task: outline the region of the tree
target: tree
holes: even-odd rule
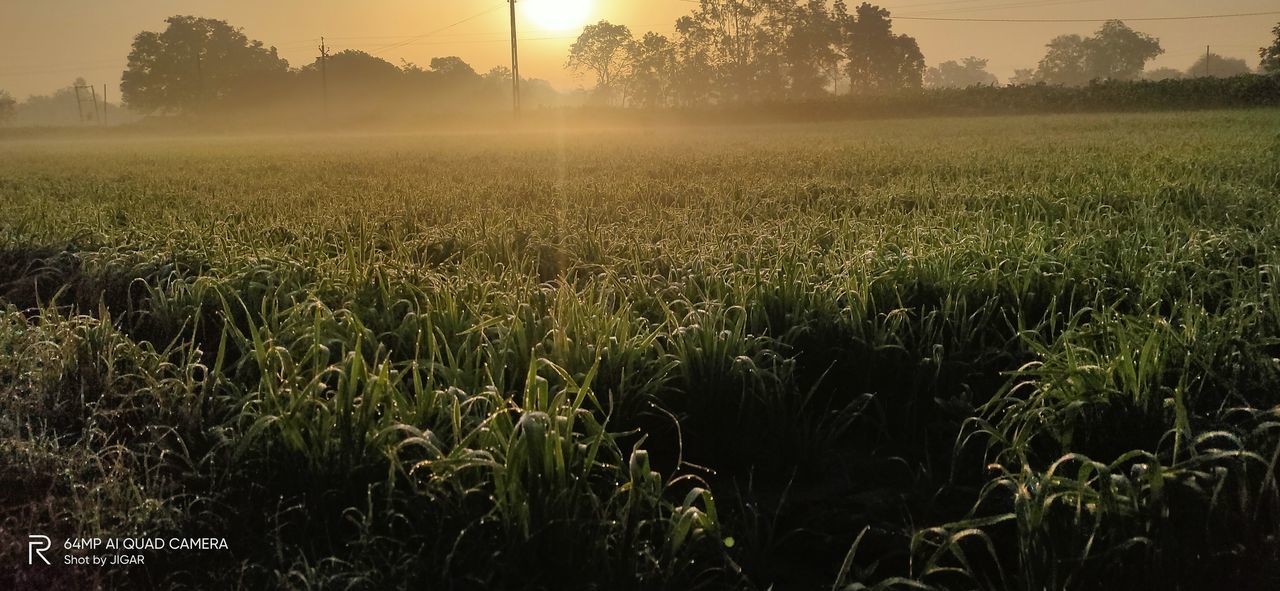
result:
[[[403,94],[405,71],[388,61],[359,50],[348,49],[328,56],[324,73],[328,79],[328,92],[339,111],[373,110],[373,103]],[[321,65],[319,59],[298,71],[310,88],[320,90]],[[409,68],[417,67],[410,64]]]
[[[847,17],[843,27],[843,50],[852,92],[861,92],[893,90],[904,88],[919,88],[922,84],[925,67],[924,57],[915,39],[905,35],[893,34],[889,11],[865,2],[856,8],[854,14]]]
[[[653,32],[648,32],[638,41],[629,46],[629,66],[628,93],[638,105],[646,107],[659,107],[668,105],[671,99],[673,78],[676,70],[676,58],[674,45],[667,37]]]
[[[684,16],[677,20],[675,45],[676,53],[676,70],[674,84],[674,92],[677,102],[686,106],[711,101],[715,93],[715,83],[716,69],[713,62],[714,48],[710,30],[701,22],[691,16]]]
[[[1204,77],[1211,77],[1224,78],[1253,73],[1245,59],[1225,57],[1215,53],[1200,56],[1197,61],[1186,70],[1187,78]]]
[[[1042,82],[1036,70],[1032,68],[1015,69],[1013,76],[1009,79],[1009,84],[1016,86],[1034,85]]]
[[[400,68],[388,61],[359,50],[348,49],[328,56],[325,66],[328,75],[335,88],[345,88],[364,94],[384,91],[400,80],[403,72]],[[305,75],[318,74],[322,68],[318,59],[298,71]],[[409,64],[410,68],[417,67]]]
[[[458,105],[470,102],[481,93],[486,86],[485,80],[475,71],[473,67],[457,56],[435,57],[429,63],[430,69],[426,74],[425,80],[429,82],[425,89],[426,93],[447,104]],[[509,70],[508,73],[508,86],[509,91]]]
[[[696,0],[697,6],[692,13],[676,21],[676,32],[671,42],[674,50],[674,75],[671,83],[673,102],[684,104],[820,97],[837,88],[842,63],[849,47],[846,26],[857,22],[849,17],[843,0],[831,3],[826,0]],[[896,65],[891,65],[875,77],[882,82],[901,76]],[[911,49],[915,44],[890,33],[888,44],[902,43],[897,49]]]
[[[1277,24],[1273,30],[1275,37],[1274,42],[1268,47],[1259,48],[1259,55],[1261,59],[1260,68],[1263,72],[1276,74],[1280,72],[1280,24]]]
[[[745,22],[748,27],[745,39],[748,44],[745,60],[735,72],[733,80],[738,98],[776,100],[784,98],[797,88],[793,75],[810,68],[805,51],[805,26],[801,7],[796,3],[800,0],[749,0],[740,3],[750,9],[750,18]]]
[[[782,61],[778,56],[786,26],[779,14],[769,12],[769,4],[784,0],[700,0],[698,8],[684,25],[687,29],[685,39],[694,40],[699,44],[699,66],[704,66],[720,100],[739,101],[751,98],[764,88],[768,92],[776,92],[784,85]]]
[[[1112,20],[1106,22],[1094,36],[1086,40],[1086,66],[1093,79],[1116,80],[1130,80],[1138,78],[1142,73],[1147,62],[1164,53],[1158,40],[1145,34],[1137,32],[1118,20]]]
[[[988,60],[975,57],[964,58],[962,63],[954,61],[943,62],[937,67],[929,69],[925,75],[924,82],[927,87],[934,88],[966,88],[976,86],[994,85],[999,83],[999,79],[994,75],[986,71]]]
[[[501,85],[509,89],[512,82],[512,69],[506,66],[499,65],[492,68],[482,76],[485,81],[496,86]]]
[[[79,77],[47,95],[31,95],[16,106],[13,121],[16,125],[27,126],[69,126],[81,124],[77,104],[77,98],[73,87],[85,84],[84,79]]]
[[[82,76],[71,80],[65,80],[65,83],[51,93],[42,95],[30,95],[13,105],[12,117],[8,123],[15,126],[40,126],[44,127],[77,126],[82,124],[78,107],[75,87],[88,85]],[[121,124],[134,121],[138,118],[135,113],[122,109],[116,103],[110,103],[105,106],[111,124]],[[5,103],[4,99],[0,96],[0,103]],[[3,104],[0,104],[0,111],[4,110]],[[86,103],[85,110],[90,108]]]
[[[805,4],[797,6],[791,16],[791,25],[787,33],[784,52],[787,64],[791,95],[800,98],[809,98],[824,95],[829,81],[834,86],[834,74],[839,61],[839,54],[835,47],[841,42],[839,25],[827,7],[825,0],[808,0]]]
[[[433,58],[430,63],[430,67],[431,71],[437,73],[445,79],[456,81],[473,81],[480,76],[472,67],[459,57],[455,56]]]
[[[1085,38],[1078,35],[1063,35],[1052,40],[1047,46],[1046,56],[1040,62],[1036,77],[1044,82],[1068,86],[1080,86],[1095,80],[1133,80],[1141,75],[1147,62],[1164,52],[1158,40],[1147,35],[1136,32],[1119,20],[1107,21],[1092,37]]]
[[[128,68],[123,74],[121,88],[123,99],[130,109],[145,113],[190,111],[229,94],[241,79],[253,73],[286,73],[289,64],[279,57],[274,47],[265,47],[262,42],[250,40],[238,29],[223,21],[187,16],[175,16],[166,19],[167,28],[159,33],[144,31],[135,37],[128,59]]]
[[[6,90],[0,90],[0,125],[4,125],[13,119],[16,112],[16,101]]]
[[[1039,64],[1036,74],[1036,78],[1047,83],[1068,86],[1080,86],[1088,83],[1091,78],[1086,65],[1088,48],[1084,38],[1075,34],[1056,37],[1048,43],[1046,55]]]
[[[570,47],[567,68],[579,72],[587,71],[595,75],[597,92],[609,99],[618,83],[625,78],[630,48],[633,42],[632,34],[627,26],[615,25],[603,20],[595,24],[586,26],[578,38]]]

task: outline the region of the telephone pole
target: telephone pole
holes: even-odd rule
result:
[[[328,119],[329,111],[328,86],[327,83],[327,61],[329,57],[328,49],[325,43],[325,38],[322,36],[320,40],[319,50],[320,54],[319,60],[322,77],[322,91],[323,113],[326,120]]]
[[[98,99],[95,86],[84,84],[78,84],[74,86],[76,95],[79,118],[81,125],[90,123],[102,125],[103,116],[98,103]],[[92,112],[86,112],[84,102],[90,102],[92,106]],[[105,100],[102,108],[105,109]]]
[[[1211,56],[1211,46],[1206,45],[1206,51],[1205,74],[1208,78],[1211,74],[1210,66]]]
[[[520,96],[520,81],[516,19],[516,4],[517,0],[508,0],[510,5],[511,46],[512,58],[513,96],[513,112],[518,116],[520,112],[521,105]]]
[[[196,103],[202,110],[205,104],[204,87],[204,80],[202,62],[201,49],[195,49],[195,58],[197,78],[197,90]]]

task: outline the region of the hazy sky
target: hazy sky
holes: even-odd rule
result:
[[[248,36],[274,46],[296,67],[314,60],[317,37],[326,35],[334,49],[363,49],[396,63],[403,59],[425,65],[434,56],[459,55],[481,72],[508,61],[506,2],[493,0],[0,0],[0,86],[19,99],[65,86],[79,75],[95,85],[109,84],[114,98],[133,36],[143,30],[160,30],[167,15],[186,14],[222,19],[242,28]],[[878,3],[892,10],[895,16],[1002,19],[1092,19],[1164,17],[1280,10],[1278,0],[888,0]],[[895,29],[917,37],[930,65],[971,55],[988,58],[992,72],[1005,79],[1017,68],[1033,66],[1043,54],[1043,45],[1054,36],[1067,33],[1090,33],[1098,23],[983,23],[898,20]],[[536,23],[549,15],[529,13],[537,3],[586,2],[590,20],[606,19],[630,26],[637,35],[649,29],[669,34],[674,20],[695,7],[687,0],[521,0],[522,75],[547,79],[563,89],[586,83],[563,70],[566,49],[573,39],[573,30],[551,30]],[[1129,22],[1134,28],[1158,37],[1167,51],[1150,67],[1169,66],[1186,70],[1210,44],[1216,53],[1243,58],[1256,67],[1258,48],[1266,44],[1280,15],[1212,20]],[[417,37],[475,15],[473,19],[428,37]]]

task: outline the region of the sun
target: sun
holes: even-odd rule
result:
[[[587,23],[592,5],[592,0],[519,0],[519,5],[523,8],[523,12],[537,27],[550,31],[563,32],[573,30],[583,26]]]

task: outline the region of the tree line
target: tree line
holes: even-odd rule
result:
[[[434,57],[426,67],[403,61],[398,65],[370,53],[353,49],[322,55],[303,67],[293,68],[274,48],[246,37],[243,32],[224,21],[188,16],[175,16],[167,19],[163,32],[143,32],[135,38],[121,85],[123,101],[130,109],[149,114],[258,110],[316,115],[322,109],[342,118],[353,119],[428,111],[443,112],[497,108],[510,102],[511,70],[501,65],[481,74],[458,56]],[[555,102],[559,95],[545,80],[522,79],[522,87],[531,103]]]
[[[676,20],[674,37],[649,32],[635,39],[628,27],[603,21],[587,26],[569,50],[568,68],[595,76],[595,96],[602,102],[646,107],[687,106],[711,103],[801,100],[835,94],[843,81],[849,93],[871,93],[921,87],[927,64],[915,38],[894,32],[889,10],[865,2],[850,11],[843,0],[829,4],[824,0],[701,0],[691,14]]]
[[[523,101],[530,105],[570,105],[588,101],[604,105],[655,108],[813,100],[824,97],[882,95],[923,88],[962,88],[999,85],[999,79],[987,70],[987,60],[974,56],[929,67],[915,38],[895,31],[891,11],[865,1],[852,9],[842,0],[700,0],[689,14],[677,19],[672,36],[651,32],[635,36],[628,27],[604,21],[586,26],[569,49],[566,68],[592,77],[594,89],[568,95],[556,91],[545,80],[521,79]],[[500,109],[511,103],[511,70],[503,65],[481,73],[456,56],[438,57],[423,66],[407,62],[395,64],[370,53],[349,48],[294,68],[271,47],[222,20],[173,15],[160,32],[145,31],[135,36],[120,86],[124,106],[134,114],[237,113],[256,112],[277,122],[283,116],[310,119],[333,112],[333,118],[352,120]],[[1252,71],[1245,61],[1209,54],[1183,72],[1166,68],[1147,70],[1146,64],[1164,52],[1158,39],[1111,20],[1090,36],[1064,35],[1051,39],[1036,67],[1016,71],[1011,86],[1041,85],[1079,87],[1097,82],[1234,76]],[[75,120],[66,91],[19,102],[0,89],[0,124],[12,120],[38,124]],[[1261,72],[1280,73],[1280,25],[1275,26],[1276,41],[1259,50]]]
[[[891,12],[865,1],[852,9],[842,0],[699,0],[692,13],[676,21],[674,37],[648,32],[637,37],[625,26],[603,21],[587,26],[569,50],[567,68],[594,77],[596,100],[603,103],[651,107],[766,101],[801,100],[823,96],[873,94],[921,88],[959,88],[1000,83],[987,69],[988,61],[976,56],[927,68],[917,40],[894,31]],[[1063,35],[1050,40],[1037,67],[1017,71],[1010,84],[1082,86],[1095,82],[1142,79],[1148,63],[1164,53],[1159,40],[1112,19],[1091,36]],[[1216,63],[1193,65],[1186,75],[1193,77],[1203,70],[1223,77],[1250,72],[1242,60],[1226,62],[1219,56]],[[1263,70],[1275,71],[1274,47],[1262,49]]]

